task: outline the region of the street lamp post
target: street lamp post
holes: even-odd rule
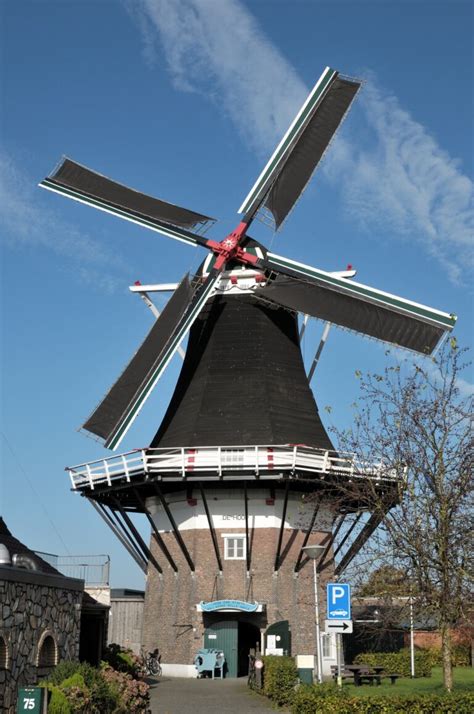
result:
[[[413,594],[411,591],[409,596],[402,596],[398,599],[408,602],[409,606],[410,639],[410,662],[411,678],[415,678],[415,656],[414,633],[414,601]]]
[[[316,645],[317,667],[317,682],[322,684],[322,664],[321,641],[320,629],[319,608],[318,572],[317,562],[326,548],[321,545],[309,545],[302,549],[313,562],[314,595],[315,601],[315,618],[316,624],[315,628],[316,634]]]
[[[413,597],[410,593],[410,653],[411,673],[411,677],[414,678],[415,676],[415,661],[414,638],[414,625],[413,602]]]

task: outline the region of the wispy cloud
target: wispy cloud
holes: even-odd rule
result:
[[[374,75],[368,74],[368,80],[360,96],[364,119],[364,130],[351,145],[342,135],[334,142],[324,169],[324,176],[340,190],[345,211],[364,229],[390,231],[392,240],[395,236],[421,242],[428,252],[444,266],[452,282],[459,282],[473,261],[472,240],[472,182],[462,172],[457,162],[441,149],[430,133],[402,108],[397,98],[379,87]],[[154,63],[161,45],[174,83],[179,90],[199,92],[209,97],[231,117],[244,140],[261,154],[268,153],[285,130],[307,94],[307,89],[292,66],[266,37],[249,11],[236,0],[138,0],[126,4],[141,30],[147,62]]]
[[[429,132],[402,108],[397,98],[380,87],[373,73],[368,73],[368,80],[360,97],[360,102],[365,118],[366,139],[361,137],[350,143],[339,136],[325,166],[326,176],[341,188],[346,210],[367,230],[383,230],[385,236],[389,230],[392,237],[410,238],[423,243],[426,250],[444,266],[453,282],[462,281],[463,274],[473,267],[474,253],[472,243],[474,216],[472,205],[473,188],[472,181],[462,173],[459,163],[442,150]]]
[[[139,26],[144,44],[144,56],[150,64],[156,60],[158,44],[163,47],[171,78],[177,89],[205,94],[224,110],[230,117],[247,143],[261,155],[265,155],[281,137],[307,95],[307,88],[291,65],[265,36],[255,19],[242,4],[233,0],[134,0],[126,3],[126,7]]]
[[[42,200],[43,196],[32,177],[27,176],[19,167],[12,157],[2,153],[0,157],[0,224],[3,228],[2,239],[7,246],[14,249],[33,247],[46,248],[66,260],[79,281],[92,285],[104,292],[113,292],[120,287],[119,279],[113,275],[113,271],[123,271],[126,265],[118,256],[108,251],[97,241],[86,235],[59,217],[57,213],[46,208]]]

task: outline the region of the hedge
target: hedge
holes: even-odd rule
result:
[[[303,685],[295,692],[291,702],[291,714],[408,714],[462,714],[471,714],[474,710],[474,693],[468,693],[445,695],[422,695],[374,697],[351,697],[336,691],[332,685],[330,690],[320,686]]]
[[[263,693],[278,705],[285,705],[289,703],[293,695],[295,687],[298,681],[297,667],[292,657],[268,655],[262,658],[264,662],[263,678]]]
[[[466,644],[453,644],[451,651],[451,661],[453,666],[471,666],[471,652],[470,647]],[[443,659],[441,647],[428,647],[426,648],[417,648],[416,651],[420,651],[428,654],[429,655],[432,667],[439,666],[443,666]]]
[[[361,653],[355,657],[354,664],[365,664],[371,667],[378,666],[382,666],[387,674],[398,674],[405,677],[411,677],[411,669],[410,650],[406,648],[398,652],[380,653]],[[431,676],[432,658],[430,654],[427,650],[415,650],[415,677],[422,677]]]

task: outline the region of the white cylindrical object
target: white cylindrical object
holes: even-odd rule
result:
[[[313,559],[314,586],[315,596],[315,607],[316,629],[316,643],[317,665],[317,679],[318,683],[322,684],[322,664],[321,641],[320,631],[319,608],[319,600],[318,585],[317,570],[316,559]]]
[[[413,600],[410,595],[410,650],[411,672],[411,677],[414,678],[415,676],[415,661],[414,640],[414,629],[413,606]]]

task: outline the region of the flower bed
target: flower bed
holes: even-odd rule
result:
[[[95,668],[86,663],[72,662],[62,662],[54,669],[47,680],[42,681],[40,685],[47,688],[50,694],[50,699],[48,707],[48,714],[143,714],[148,711],[149,701],[149,686],[144,682],[126,671],[119,671],[103,661],[100,668]],[[129,662],[126,657],[122,667],[128,669],[130,664],[136,664],[132,658]],[[123,658],[118,657],[120,663]]]

